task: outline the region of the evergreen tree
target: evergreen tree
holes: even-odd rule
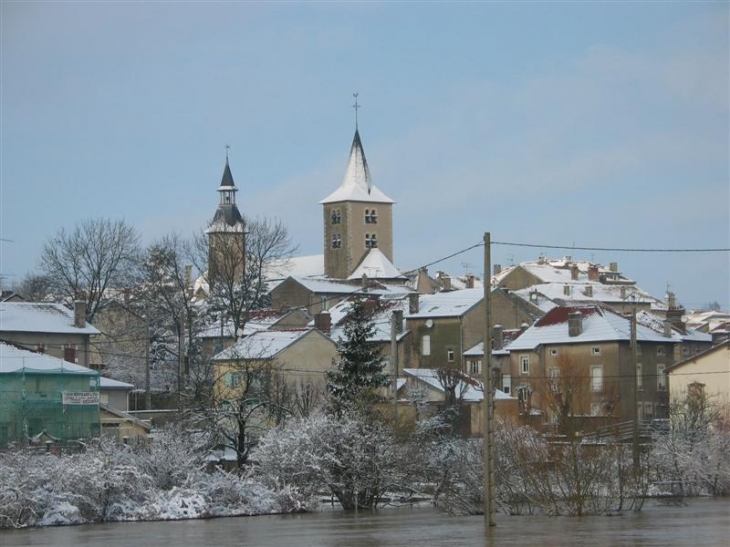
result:
[[[344,324],[344,338],[338,342],[338,350],[341,357],[336,370],[327,373],[327,389],[338,403],[352,403],[374,394],[375,389],[389,385],[389,380],[383,371],[384,367],[379,350],[368,342],[375,332],[373,314],[366,304],[366,299],[357,299],[353,304]]]

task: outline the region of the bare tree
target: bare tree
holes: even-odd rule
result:
[[[212,311],[223,313],[231,323],[237,336],[242,332],[250,312],[265,305],[268,290],[266,280],[267,268],[275,261],[288,260],[296,250],[286,227],[280,220],[258,219],[246,220],[245,245],[236,237],[225,237],[230,234],[213,234],[215,248],[211,253],[211,241],[206,233],[200,233],[194,238],[192,255],[195,264],[205,277],[209,287],[208,306]],[[209,260],[215,260],[215,268],[210,264]]]
[[[50,280],[55,297],[63,301],[83,300],[86,304],[86,319],[91,322],[99,311],[105,305],[108,289],[128,286],[137,262],[139,250],[137,231],[122,220],[90,219],[77,224],[71,232],[62,229],[46,243],[41,255],[40,263],[42,274]]]
[[[52,292],[52,286],[51,279],[45,275],[29,272],[17,283],[13,285],[13,290],[27,301],[34,302],[42,302],[49,298]]]

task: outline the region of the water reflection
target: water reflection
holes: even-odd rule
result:
[[[591,547],[614,546],[727,546],[730,533],[730,499],[694,500],[684,507],[663,507],[648,503],[642,512],[613,517],[553,518],[534,516],[519,517],[497,516],[497,526],[486,533],[483,517],[451,517],[430,508],[385,509],[377,512],[345,513],[338,511],[325,511],[315,514],[234,518],[197,521],[110,524],[0,532],[0,545],[6,547],[38,545],[61,547],[175,546],[180,547],[222,546],[271,547],[361,547],[500,546]]]

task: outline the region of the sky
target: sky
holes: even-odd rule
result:
[[[730,15],[728,2],[16,2],[2,0],[0,7],[0,274],[4,288],[36,269],[44,241],[88,218],[122,219],[138,229],[146,245],[171,232],[186,236],[205,227],[215,212],[227,144],[241,212],[252,217],[277,217],[287,225],[300,255],[321,254],[324,242],[320,201],[341,185],[354,132],[353,92],[359,93],[359,128],[374,183],[394,200],[394,264],[404,270],[431,263],[478,243],[488,231],[493,242],[491,261],[503,266],[548,256],[618,263],[621,272],[661,299],[669,288],[688,310],[716,301],[730,310],[730,256],[727,252],[675,253],[584,251],[577,247],[636,249],[726,249],[730,247]],[[429,267],[460,275],[484,271],[483,249],[477,248]]]

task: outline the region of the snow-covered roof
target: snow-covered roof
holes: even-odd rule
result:
[[[276,322],[289,313],[283,311],[266,309],[251,312],[243,328],[242,332],[238,332],[238,336],[248,336],[255,332],[271,328]],[[237,335],[233,332],[233,323],[229,320],[224,321],[221,327],[221,320],[217,320],[212,323],[200,331],[197,335],[200,338],[233,338]]]
[[[401,310],[406,312],[408,308],[408,302],[407,298],[401,297],[400,298],[384,299],[380,299],[378,303],[379,308],[374,312],[373,323],[374,331],[373,335],[368,338],[367,342],[387,342],[391,340],[391,322],[392,312],[396,310]],[[349,313],[353,303],[353,300],[344,300],[331,308],[329,311],[331,318],[332,329],[329,336],[334,340],[338,340],[344,337],[344,321]],[[404,321],[401,329],[401,333],[396,337],[398,342],[408,334]]]
[[[523,289],[514,292],[522,297],[529,296],[531,290],[535,290],[552,301],[599,302],[610,304],[633,303],[641,304],[649,303],[652,309],[659,310],[666,310],[667,306],[665,302],[652,296],[635,286],[608,285],[598,282],[577,281],[555,282],[532,285],[529,289]]]
[[[483,357],[484,353],[484,346],[483,342],[480,342],[475,345],[462,354],[466,357]],[[503,348],[501,349],[492,349],[492,355],[508,355],[510,352]]]
[[[437,317],[460,317],[483,300],[484,294],[483,289],[465,289],[456,291],[442,292],[431,295],[421,295],[419,299],[419,312],[412,314],[407,314],[407,318],[411,319]]]
[[[315,329],[297,329],[293,330],[266,330],[256,332],[238,342],[234,345],[213,357],[213,361],[227,361],[239,359],[270,359],[274,358],[285,349],[304,337],[310,334],[314,333],[315,336],[321,334]]]
[[[483,400],[483,388],[481,382],[472,378],[465,378],[465,380],[460,380],[457,385],[455,392],[462,395],[463,400],[469,402],[479,402]],[[444,388],[438,378],[438,371],[435,369],[417,369],[407,368],[402,370],[406,376],[416,379],[426,384],[437,391],[444,392]],[[495,389],[495,399],[512,399],[514,398],[500,390]]]
[[[492,286],[499,286],[504,278],[518,268],[525,270],[539,279],[544,283],[551,283],[570,282],[572,278],[572,268],[577,267],[578,279],[574,281],[587,281],[589,269],[595,268],[598,275],[604,275],[624,283],[632,282],[618,272],[604,266],[587,261],[573,260],[570,256],[560,258],[542,258],[537,261],[528,261],[505,268],[499,273],[492,276]]]
[[[312,292],[319,294],[350,294],[355,293],[361,290],[361,286],[358,284],[349,284],[323,278],[309,278],[291,277],[294,280]]]
[[[369,278],[374,279],[391,279],[404,277],[400,272],[382,252],[379,248],[371,248],[366,254],[358,266],[348,278],[350,280],[361,279],[364,274]]]
[[[59,304],[49,303],[15,302],[1,302],[0,307],[0,332],[26,332],[64,334],[79,334],[92,335],[99,334],[98,330],[87,322],[84,327],[74,327],[74,312]]]
[[[614,341],[629,341],[631,332],[630,320],[623,316],[606,308],[595,306],[585,306],[583,307],[559,307],[552,310],[540,319],[520,336],[506,347],[509,351],[524,350],[531,350],[540,345],[549,344],[572,344]],[[637,340],[641,342],[672,343],[676,341],[671,338],[666,337],[652,329],[638,323],[637,328]],[[582,332],[576,336],[569,336],[568,327],[568,317],[570,313],[578,310],[583,315],[582,324]]]
[[[104,377],[99,377],[99,385],[100,389],[111,390],[133,390],[135,385]]]
[[[52,356],[21,349],[12,345],[0,342],[0,373],[9,373],[22,371],[26,373],[68,373],[94,376],[98,376],[98,372],[79,365],[74,364]]]
[[[393,204],[393,200],[388,197],[373,184],[371,176],[358,131],[356,130],[351,149],[348,163],[342,185],[334,192],[319,203],[323,204],[347,201],[354,201]]]
[[[276,280],[283,280],[290,276],[295,277],[324,277],[324,254],[310,255],[277,260],[272,261],[265,266],[265,276],[269,282]]]

